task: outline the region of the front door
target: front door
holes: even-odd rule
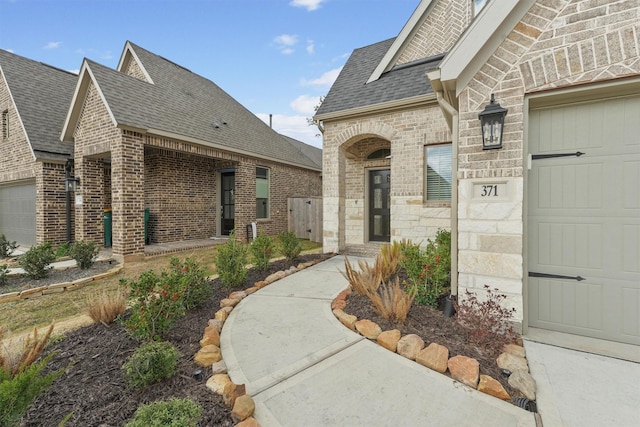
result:
[[[390,170],[377,170],[369,172],[369,240],[372,241],[390,242]]]
[[[235,187],[235,172],[226,172],[221,174],[221,231],[221,235],[229,235],[233,230],[235,226],[234,220],[235,218],[235,199],[234,195]]]

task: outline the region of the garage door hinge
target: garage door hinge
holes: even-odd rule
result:
[[[583,281],[587,279],[580,276],[571,276],[559,275],[542,273],[530,272],[528,274],[529,277],[547,278],[560,279],[566,279],[570,280]]]
[[[578,151],[577,152],[571,153],[567,153],[545,154],[536,154],[531,156],[532,160],[545,159],[551,158],[566,157],[573,157],[571,156],[579,157],[585,154],[585,153]]]

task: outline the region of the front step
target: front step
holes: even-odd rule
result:
[[[383,242],[378,243],[371,243],[360,245],[352,245],[346,246],[344,250],[340,252],[343,255],[358,257],[375,258],[380,252],[381,247],[387,243]]]

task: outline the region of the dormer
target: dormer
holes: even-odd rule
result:
[[[154,83],[151,77],[145,68],[142,62],[137,55],[130,42],[127,41],[120,60],[117,69],[120,72],[151,84]]]

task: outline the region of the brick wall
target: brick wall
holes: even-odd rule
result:
[[[450,50],[471,21],[473,10],[471,0],[438,0],[429,14],[419,27],[416,33],[404,50],[396,63],[401,64],[428,57],[447,52]]]
[[[145,81],[147,81],[147,79],[139,65],[135,60],[132,55],[130,55],[130,59],[126,69],[122,71],[126,74],[135,78]]]
[[[67,233],[66,200],[67,194],[65,190],[65,164],[39,163],[36,176],[36,187],[38,190],[36,193],[36,229],[37,243],[41,243],[47,241],[57,245],[67,241]],[[71,239],[73,240],[75,231],[74,228],[74,220],[75,218],[73,206],[74,202],[73,197],[73,193],[71,193],[71,207],[70,211],[71,231]]]

